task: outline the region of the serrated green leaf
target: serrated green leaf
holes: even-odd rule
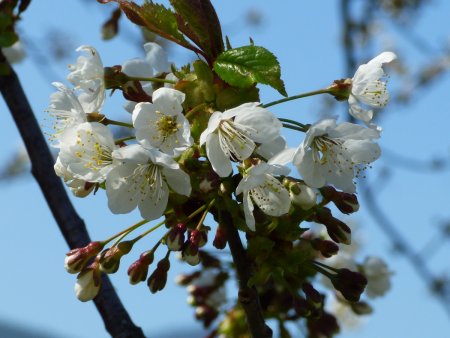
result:
[[[169,0],[176,12],[179,30],[182,32],[206,53],[207,59],[212,62],[224,49],[222,33],[219,20],[214,8],[209,0]]]
[[[279,63],[276,57],[269,51],[263,47],[251,45],[228,50],[219,55],[214,64],[214,70],[223,80],[233,86],[243,88],[247,88],[257,83],[269,85],[274,88],[283,95],[287,96],[283,82],[281,79],[281,72]]]

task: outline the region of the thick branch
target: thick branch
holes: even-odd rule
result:
[[[91,241],[88,234],[83,220],[79,217],[69,199],[60,179],[55,174],[53,167],[54,161],[17,76],[6,60],[0,49],[0,62],[6,65],[10,70],[8,75],[0,76],[0,90],[17,126],[25,144],[32,166],[32,173],[39,185],[58,225],[64,237],[70,248],[83,247]],[[112,337],[123,338],[145,337],[141,329],[135,326],[114,290],[108,277],[104,275],[102,289],[94,301],[108,331]]]
[[[220,212],[220,220],[226,232],[227,239],[236,269],[237,275],[239,282],[239,294],[238,298],[245,312],[249,328],[253,338],[268,338],[272,337],[272,330],[265,323],[257,291],[255,287],[248,287],[248,282],[251,276],[252,267],[245,250],[240,239],[239,234],[233,223],[232,216],[227,212]]]

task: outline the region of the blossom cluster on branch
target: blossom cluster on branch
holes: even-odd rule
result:
[[[389,269],[379,258],[370,257],[362,265],[349,258],[345,266],[337,262],[347,255],[341,245],[351,245],[351,228],[332,214],[333,209],[348,215],[359,210],[355,183],[381,154],[377,141],[382,129],[373,122],[373,110],[384,107],[389,99],[383,65],[397,58],[393,52],[384,52],[357,69],[353,78],[337,80],[323,90],[287,97],[276,57],[265,48],[253,45],[233,48],[228,40],[224,43],[217,15],[209,1],[172,1],[174,11],[152,2],[140,6],[132,2],[118,1],[119,7],[131,21],[194,52],[198,60],[180,67],[170,63],[164,50],[154,42],[144,44],[145,59],[127,60],[121,66],[104,67],[97,49],[83,45],[77,50],[83,53],[69,69],[68,80],[73,87],[54,82],[57,91],[51,96],[48,110],[55,122],[50,139],[59,152],[54,169],[76,196],[85,197],[100,189],[107,191],[108,206],[112,213],[123,214],[138,208],[143,220],[108,238],[68,252],[65,263],[68,273],[78,273],[75,291],[81,301],[93,300],[101,286],[100,273],[115,273],[119,268],[121,258],[131,252],[134,244],[162,226],[168,230],[127,269],[131,285],[146,281],[152,293],[162,290],[166,284],[171,252],[179,252],[186,263],[204,267],[179,279],[180,284],[188,286],[191,304],[196,307],[196,317],[207,326],[217,323],[211,336],[237,337],[248,333],[241,303],[227,301],[224,285],[231,277],[226,260],[218,259],[208,247],[209,232],[216,232],[211,245],[222,251],[230,239],[226,226],[246,233],[246,257],[251,263],[251,276],[247,286],[257,288],[263,317],[277,319],[281,332],[288,332],[287,322],[302,321],[312,337],[331,336],[340,330],[335,316],[325,310],[325,297],[314,286],[318,272],[325,277],[336,298],[357,314],[370,313],[370,306],[359,298],[366,287],[368,297],[383,295],[389,287]],[[349,114],[363,123],[337,122],[337,118],[322,119],[310,124],[291,119],[278,118],[268,107],[291,100],[327,93],[340,101],[348,101]],[[125,110],[132,114],[124,121],[112,120],[103,108],[106,90],[121,91],[125,99]],[[285,98],[264,104],[260,101],[258,83],[272,86]],[[288,147],[282,132],[283,128],[296,130],[303,138],[294,148]],[[161,221],[129,240],[124,238],[156,219]],[[308,230],[312,221],[325,226],[326,233],[314,234]],[[166,253],[149,275],[156,251],[165,248]],[[128,132],[126,137],[115,138],[110,125],[119,126]],[[208,213],[213,216],[216,225],[206,226]]]

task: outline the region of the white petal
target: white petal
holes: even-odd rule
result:
[[[344,145],[348,150],[351,155],[351,160],[355,163],[362,164],[366,164],[371,163],[378,159],[381,154],[381,150],[378,144],[375,143],[368,140],[363,140],[359,141],[353,140],[349,140],[344,143]]]
[[[266,159],[270,159],[271,158],[286,148],[286,142],[284,138],[285,137],[280,136],[275,139],[269,142],[265,142],[260,145],[256,150],[257,153]]]
[[[289,211],[291,203],[289,193],[279,181],[272,176],[266,174],[264,185],[252,190],[251,190],[250,194],[254,201],[263,212],[268,215],[277,217],[285,214]]]
[[[189,175],[182,170],[178,169],[174,170],[175,169],[163,168],[163,174],[167,182],[172,190],[181,195],[190,196],[191,192],[191,188],[190,179]]]
[[[133,77],[149,78],[154,76],[152,69],[149,64],[149,63],[144,60],[137,58],[126,61],[122,66],[122,67],[121,71],[127,75]],[[143,85],[146,82],[142,82]]]
[[[153,92],[153,97],[152,95],[153,102],[156,110],[158,110],[165,115],[176,115],[181,113],[183,109],[182,104],[185,99],[185,94],[175,89],[162,87]]]
[[[214,112],[209,119],[207,129],[203,132],[202,133],[200,137],[200,145],[203,145],[206,141],[207,137],[212,133],[218,128],[220,122],[222,121],[223,117],[221,112]]]
[[[253,203],[249,194],[245,192],[243,199],[243,206],[246,223],[250,230],[255,231],[255,220],[253,214],[254,208]]]
[[[259,106],[256,106],[249,109],[242,109],[236,116],[234,121],[236,125],[237,124],[247,127],[246,131],[250,137],[256,142],[260,143],[269,142],[276,139],[280,136],[280,132],[282,125],[280,121],[268,110]]]
[[[134,172],[136,168],[136,164],[124,164],[116,167],[112,170],[109,173],[106,180],[106,191],[108,199],[108,206],[112,213],[117,214],[121,214],[128,213],[135,209],[142,197],[141,190],[136,188],[136,184],[133,186],[126,178],[131,176]]]
[[[287,148],[285,149],[269,159],[268,163],[270,164],[274,164],[285,165],[293,160],[293,157],[295,153],[296,149],[292,148]]]
[[[212,133],[207,137],[206,142],[206,148],[207,156],[215,172],[221,177],[225,177],[229,176],[232,172],[232,167],[229,158],[225,154],[220,145],[219,139],[218,135]]]
[[[304,151],[304,147],[300,146],[294,156],[293,162],[296,167],[306,183],[311,187],[315,188],[319,188],[325,185],[326,181],[319,164],[316,164],[313,159],[312,152],[311,150]]]
[[[113,151],[112,156],[116,159],[120,161],[132,162],[136,163],[143,164],[148,162],[150,158],[149,151],[144,148],[138,144],[135,144],[119,148]]]
[[[153,42],[149,42],[144,45],[144,49],[146,53],[146,59],[149,64],[158,72],[170,72],[170,65],[168,61],[167,53],[165,51],[159,44]]]
[[[167,206],[168,201],[169,191],[166,183],[163,181],[161,187],[158,187],[154,194],[148,193],[144,199],[140,201],[138,205],[141,215],[144,219],[148,219],[153,220],[161,217],[165,210]]]

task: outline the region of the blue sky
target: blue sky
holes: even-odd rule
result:
[[[2,232],[0,239],[0,268],[3,272],[0,282],[0,318],[19,325],[41,328],[68,338],[108,337],[93,304],[79,303],[72,292],[75,276],[65,273],[63,262],[67,248],[35,182],[30,178],[9,184],[1,182],[0,205]],[[344,63],[339,41],[340,35],[337,3],[324,0],[301,2],[292,0],[263,2],[254,0],[244,2],[235,0],[225,2],[213,1],[232,46],[246,45],[250,35],[257,45],[262,45],[272,51],[280,61],[287,91],[291,95],[324,87],[335,79],[354,75],[344,73]],[[358,331],[344,331],[341,337],[410,337],[439,336],[450,329],[450,323],[443,309],[431,296],[408,262],[391,250],[390,241],[368,217],[362,204],[362,210],[353,217],[365,239],[362,257],[367,253],[385,258],[394,274],[392,291],[386,296],[373,302],[375,312]],[[31,40],[44,56],[52,42],[43,40],[46,32],[61,29],[69,33],[67,44],[75,48],[83,43],[97,47],[105,65],[121,64],[125,60],[142,55],[143,51],[128,44],[121,38],[106,42],[100,40],[99,27],[115,6],[82,1],[66,2],[50,0],[32,2],[19,27],[27,40]],[[428,175],[399,169],[392,172],[389,184],[376,191],[383,207],[413,247],[420,249],[437,234],[436,224],[449,218],[449,172]],[[436,156],[449,157],[449,124],[450,102],[448,98],[449,78],[447,77],[422,97],[417,97],[406,107],[392,106],[385,110],[381,124],[384,130],[380,144],[393,152],[425,160]],[[189,266],[177,265],[170,271],[168,285],[162,294],[150,295],[145,284],[129,286],[125,269],[140,251],[137,247],[136,254],[126,258],[120,271],[112,277],[113,283],[135,322],[147,332],[158,332],[168,328],[194,326],[193,311],[186,303],[186,291],[172,282],[178,272],[189,271]],[[138,212],[120,216],[110,214],[104,194],[100,193],[87,199],[74,199],[75,206],[86,223],[93,238],[102,239],[139,220]],[[40,66],[28,58],[16,68],[34,110],[42,125],[46,125],[44,109],[48,106],[49,96],[54,90],[47,79],[35,68]],[[435,47],[449,40],[450,25],[447,16],[450,11],[450,2],[435,0],[412,29]],[[274,107],[272,111],[281,117],[298,117],[300,122],[314,123],[322,106],[320,98],[310,98]],[[2,100],[0,104],[1,142],[6,147],[0,154],[0,159],[3,163],[20,145],[20,138]],[[415,67],[427,61],[427,56],[416,51],[397,37],[380,33],[380,42],[364,53],[376,55],[392,42],[400,42],[399,57],[404,56],[408,67]],[[449,244],[435,255],[425,256],[434,271],[449,273],[448,260]],[[243,24],[245,14],[251,9],[257,9],[263,16],[263,24],[257,28]],[[121,107],[120,95],[115,95],[104,109],[116,112],[117,117],[128,117]],[[51,70],[58,77],[51,80],[65,82],[67,70],[65,62],[52,64]],[[193,57],[175,46],[169,60],[180,63],[189,61]],[[263,103],[279,98],[279,94],[271,88],[262,87],[261,96]],[[382,157],[370,174],[369,181],[374,182],[387,163]],[[302,140],[293,132],[288,140],[293,147]],[[127,25],[126,38],[139,32]],[[396,75],[391,73],[392,85],[399,86]],[[78,54],[73,50],[68,62],[74,62]]]

